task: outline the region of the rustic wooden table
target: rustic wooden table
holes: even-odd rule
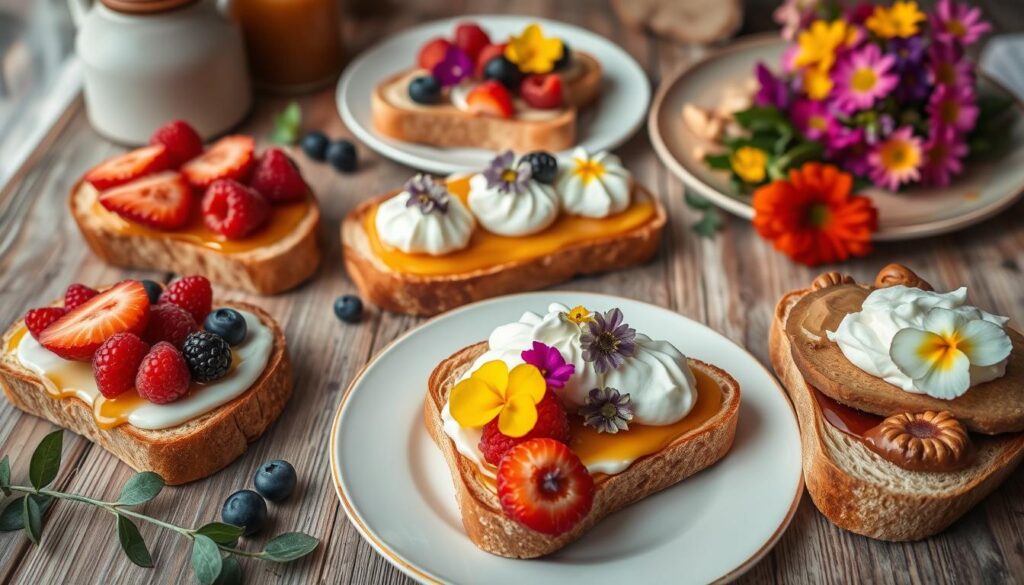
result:
[[[319,273],[307,284],[282,296],[255,299],[284,325],[295,367],[295,393],[285,413],[261,440],[227,470],[189,486],[165,491],[145,511],[183,525],[198,525],[215,519],[225,496],[246,486],[257,464],[272,457],[293,461],[301,476],[300,496],[272,509],[272,531],[301,530],[317,535],[324,544],[312,557],[290,566],[243,561],[248,583],[409,583],[408,579],[377,555],[348,521],[336,497],[328,469],[328,434],[338,399],[356,371],[383,346],[420,322],[413,318],[370,310],[361,325],[343,325],[331,314],[334,297],[355,291],[341,265],[337,227],[344,214],[363,198],[398,187],[411,171],[362,149],[360,172],[345,176],[296,156],[323,205],[325,258]],[[570,282],[568,288],[620,294],[668,307],[719,330],[767,363],[767,333],[774,303],[786,290],[807,284],[818,271],[792,264],[759,239],[747,221],[729,217],[716,239],[701,239],[689,227],[697,218],[683,203],[683,187],[658,161],[643,130],[618,151],[640,180],[658,192],[669,211],[669,224],[657,259],[644,267]],[[847,533],[826,522],[806,496],[780,543],[742,579],[749,582],[1012,582],[1024,579],[1023,471],[1018,471],[996,492],[943,534],[919,543],[885,544]],[[107,283],[129,276],[170,280],[171,274],[124,271],[104,264],[89,253],[64,207],[69,187],[84,170],[121,149],[101,138],[90,128],[78,99],[0,195],[0,324],[7,325],[29,308],[59,296],[70,282]],[[4,583],[191,583],[187,543],[172,533],[141,527],[159,568],[147,571],[130,564],[119,549],[109,515],[84,506],[58,502],[47,515],[42,545],[33,547],[19,532],[0,535],[0,579]],[[899,261],[914,267],[939,288],[967,284],[976,303],[1022,323],[1024,311],[1024,201],[990,221],[957,234],[920,241],[879,245],[872,256],[840,267],[861,279],[869,279],[886,262]],[[649,72],[653,85],[699,55],[699,50],[678,47],[623,30],[605,2],[558,3],[535,0],[480,0],[439,8],[424,0],[349,20],[345,27],[350,46],[360,49],[389,33],[431,18],[470,13],[510,12],[545,16],[576,23],[603,34],[628,50]],[[70,433],[65,438],[65,463],[57,482],[61,489],[112,499],[133,471],[101,449]],[[29,454],[52,425],[22,414],[3,402],[0,408],[0,453],[11,455],[16,478],[26,476]],[[307,128],[322,128],[335,137],[348,135],[335,110],[332,88],[301,99]],[[1001,31],[1024,29],[1024,17],[1016,0],[982,2]],[[283,99],[261,99],[241,131],[265,137]],[[770,0],[761,0],[748,7],[746,32],[768,29]],[[220,290],[223,297],[245,299],[245,295]]]

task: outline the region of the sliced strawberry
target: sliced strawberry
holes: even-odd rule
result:
[[[430,71],[436,65],[443,60],[448,49],[453,46],[451,42],[441,37],[437,37],[432,39],[423,45],[418,54],[417,63],[420,68]]]
[[[117,333],[128,332],[140,335],[145,328],[149,312],[149,300],[144,286],[138,281],[126,280],[99,294],[67,313],[41,332],[38,339],[41,345],[62,358],[72,360],[89,361],[102,343]]]
[[[484,47],[480,52],[476,60],[475,71],[475,75],[478,77],[482,77],[486,64],[492,59],[503,56],[507,47],[507,43],[503,43],[499,44],[491,44]]]
[[[108,160],[91,169],[85,176],[85,180],[99,190],[103,190],[127,183],[142,176],[164,170],[171,166],[171,160],[164,145],[157,144],[137,149]]]
[[[475,62],[483,48],[491,43],[490,39],[486,32],[477,24],[472,22],[464,22],[457,25],[454,36],[455,44],[461,49]]]
[[[159,229],[170,230],[182,227],[188,220],[193,198],[191,189],[180,173],[168,171],[148,177],[102,192],[99,197],[99,202],[107,209],[133,221]]]
[[[475,114],[505,118],[511,118],[515,112],[511,96],[506,88],[499,81],[491,80],[477,86],[467,95],[466,100],[470,112]]]
[[[151,137],[150,144],[161,144],[166,147],[171,164],[176,167],[201,154],[203,149],[203,142],[197,131],[187,123],[181,120],[174,120],[157,129]]]
[[[499,465],[497,475],[497,492],[502,508],[509,517],[535,531],[550,535],[558,535],[570,530],[588,514],[593,504],[594,490],[593,479],[579,459],[566,445],[553,439],[539,438],[520,443],[506,452]]]
[[[531,107],[541,109],[552,109],[560,107],[564,104],[564,94],[562,80],[558,74],[547,74],[543,75],[530,75],[524,79],[520,87],[520,94],[523,100]]]
[[[181,171],[190,184],[197,188],[204,189],[216,180],[225,178],[243,180],[248,173],[253,162],[254,154],[254,141],[251,136],[239,135],[234,135],[222,138],[209,147],[203,154],[189,161],[182,166]]]

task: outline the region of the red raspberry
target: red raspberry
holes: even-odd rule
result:
[[[497,417],[484,426],[479,447],[488,463],[498,465],[503,455],[511,448],[530,439],[541,438],[550,438],[566,444],[570,441],[570,427],[566,413],[558,398],[552,391],[548,390],[541,402],[537,404],[538,418],[534,428],[524,436],[516,438],[506,436],[499,431]]]
[[[182,355],[174,346],[166,342],[158,342],[142,360],[135,379],[135,386],[139,395],[153,403],[162,404],[169,403],[179,399],[187,393],[191,382],[191,378],[187,364]]]
[[[64,298],[64,307],[67,312],[82,304],[98,294],[96,290],[81,284],[72,284],[66,290]]]
[[[106,398],[114,398],[131,389],[135,384],[136,376],[141,362],[150,350],[150,345],[134,334],[130,333],[118,333],[106,340],[97,350],[93,357],[92,364],[93,373],[99,390]]]
[[[238,239],[243,238],[263,225],[269,217],[271,210],[268,201],[258,192],[232,179],[220,179],[210,185],[202,200],[202,210],[204,223],[211,230],[223,235],[229,239]]]
[[[47,307],[43,308],[32,309],[27,312],[24,318],[26,326],[33,338],[38,340],[39,334],[51,324],[65,315],[66,309],[59,307]]]
[[[151,307],[150,314],[143,337],[148,342],[152,344],[162,341],[168,342],[180,349],[189,334],[199,330],[198,326],[191,313],[179,306],[169,303],[162,303]]]
[[[212,307],[212,288],[209,280],[202,276],[187,276],[172,283],[164,290],[160,297],[160,303],[170,303],[178,306],[189,312],[197,324],[203,322]]]
[[[161,144],[166,147],[168,156],[170,157],[172,166],[177,167],[202,153],[203,149],[203,142],[196,130],[182,120],[176,120],[166,124],[155,131],[150,140],[151,145]]]
[[[490,39],[486,32],[477,24],[473,22],[462,22],[457,25],[454,36],[455,44],[461,49],[475,62],[482,49],[491,43]]]
[[[299,170],[291,159],[279,148],[269,148],[260,156],[252,173],[249,180],[249,186],[261,194],[272,203],[285,202],[303,199],[309,190]]]

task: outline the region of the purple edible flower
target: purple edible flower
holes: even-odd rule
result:
[[[418,174],[405,183],[404,190],[409,193],[409,198],[406,203],[407,208],[417,206],[424,215],[437,211],[442,214],[447,213],[449,195],[446,187],[430,175]]]
[[[935,42],[930,46],[928,55],[929,67],[929,81],[935,85],[959,86],[975,84],[971,64],[964,56],[962,48],[952,43]]]
[[[950,0],[940,0],[930,19],[932,27],[938,40],[960,43],[966,46],[977,41],[982,35],[991,30],[991,25],[982,19],[981,9],[964,4],[954,3]]]
[[[456,46],[451,46],[446,51],[443,59],[434,66],[431,72],[432,76],[444,87],[448,87],[456,85],[471,75],[473,71],[473,62],[466,53]]]
[[[585,405],[579,409],[578,413],[584,418],[584,425],[593,428],[598,432],[614,434],[620,431],[629,431],[628,423],[634,418],[630,394],[622,394],[615,388],[607,387],[605,388],[595,388],[590,391]]]
[[[497,188],[499,192],[509,194],[509,193],[518,194],[525,190],[526,186],[532,175],[532,168],[530,164],[520,161],[519,165],[515,165],[515,154],[509,149],[493,159],[487,169],[483,171],[488,189]]]
[[[774,75],[767,66],[759,62],[754,70],[760,87],[755,97],[755,103],[759,106],[773,106],[781,110],[785,110],[788,106],[790,97],[789,94],[789,89],[786,82]]]
[[[928,113],[933,128],[944,127],[951,127],[962,133],[968,133],[973,129],[980,110],[975,103],[975,95],[971,86],[950,86],[942,85],[937,87],[930,98],[926,109]]]
[[[795,103],[791,112],[791,117],[794,123],[804,136],[810,140],[821,141],[832,133],[832,127],[837,123],[824,102],[802,99]]]
[[[918,36],[902,38],[900,37],[889,39],[887,43],[887,52],[896,56],[896,64],[895,69],[900,72],[906,74],[921,66],[925,53],[926,46],[922,37]]]
[[[617,307],[603,313],[594,313],[594,321],[586,323],[588,330],[580,336],[580,341],[583,352],[582,356],[584,360],[593,363],[596,373],[601,374],[618,367],[625,363],[626,358],[631,357],[635,354],[636,348],[635,341],[636,331],[623,322],[623,314]]]
[[[549,388],[562,388],[575,371],[575,365],[567,362],[557,349],[546,345],[540,342],[534,341],[530,350],[526,350],[521,353],[521,357],[525,362],[538,368],[545,379]]]

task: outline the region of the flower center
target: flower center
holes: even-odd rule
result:
[[[960,109],[959,104],[951,100],[943,101],[940,114],[943,121],[948,124],[953,124],[960,118]]]
[[[946,334],[939,334],[937,339],[920,347],[919,354],[925,361],[935,364],[936,368],[942,371],[950,371],[953,367],[958,351],[962,351],[963,341],[958,333],[954,331]]]
[[[604,175],[606,171],[604,166],[599,162],[592,160],[585,160],[577,158],[575,161],[576,165],[573,173],[580,178],[584,184],[588,184],[593,180],[599,178]]]
[[[510,169],[504,169],[501,174],[501,180],[508,183],[514,183],[518,178],[518,173],[514,169],[508,168]]]
[[[614,353],[618,350],[620,343],[619,339],[610,332],[605,332],[601,333],[596,339],[595,347],[603,354],[610,354]]]
[[[955,78],[955,70],[952,64],[948,63],[941,63],[935,70],[936,77],[941,84],[946,85],[953,85]]]
[[[877,82],[877,76],[871,68],[863,67],[855,71],[851,78],[851,85],[852,89],[858,92],[867,92],[873,90]]]
[[[880,156],[882,164],[885,168],[891,171],[901,171],[915,168],[918,161],[918,155],[909,145],[903,142],[890,142],[881,149]]]
[[[828,125],[826,119],[822,116],[811,116],[808,121],[808,126],[813,129],[821,131],[827,130]]]
[[[955,37],[960,38],[966,35],[966,28],[961,20],[955,19],[950,19],[946,24],[946,29],[949,33]]]
[[[617,409],[615,405],[607,401],[601,408],[600,413],[603,418],[610,419],[614,418],[617,414]]]
[[[830,215],[830,211],[828,205],[821,203],[814,203],[807,208],[806,215],[806,220],[807,224],[816,228],[819,228],[823,226],[828,222]]]

